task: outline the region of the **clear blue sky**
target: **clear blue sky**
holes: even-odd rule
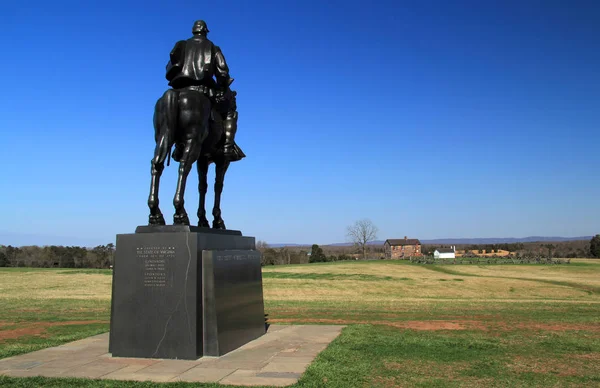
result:
[[[195,19],[207,20],[210,38],[223,49],[234,78],[240,116],[237,140],[248,158],[230,165],[223,197],[223,216],[228,227],[268,242],[328,243],[345,241],[345,227],[359,219],[368,217],[380,228],[379,239],[408,236],[417,238],[470,237],[576,236],[600,233],[600,4],[596,1],[278,1],[53,1],[19,1],[3,3],[0,71],[4,98],[0,107],[0,143],[4,147],[0,169],[0,244],[99,244],[114,241],[116,233],[130,233],[147,222],[150,163],[154,147],[152,120],[154,104],[167,87],[164,72],[169,52],[176,40],[188,38]],[[177,167],[172,164],[164,174],[160,199],[163,212],[170,222]],[[191,172],[185,206],[195,223],[197,204],[197,176]]]

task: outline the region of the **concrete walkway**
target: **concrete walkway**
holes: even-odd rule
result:
[[[271,325],[265,335],[221,357],[204,357],[196,361],[124,358],[113,358],[108,352],[108,333],[103,334],[59,346],[0,360],[0,375],[19,377],[34,376],[57,377],[78,377],[83,378],[167,382],[179,381],[194,382],[218,382],[222,384],[284,386],[296,383],[307,367],[328,344],[340,334],[343,326],[305,325]]]

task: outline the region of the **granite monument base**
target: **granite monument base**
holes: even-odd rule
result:
[[[113,357],[127,357],[195,360],[203,356],[221,356],[265,334],[265,325],[260,254],[255,248],[255,238],[241,235],[240,231],[223,231],[185,226],[170,226],[152,227],[137,227],[136,233],[117,235],[113,280],[109,350]]]

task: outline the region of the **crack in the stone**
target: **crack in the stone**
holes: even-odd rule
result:
[[[187,285],[190,263],[191,265],[191,250],[189,246],[189,233],[186,233],[186,244],[188,251],[188,263],[187,265],[183,292],[176,305],[175,308],[167,320],[164,330],[163,335],[158,344],[154,352],[151,357],[155,357],[157,354],[166,336],[168,326],[173,316],[177,311],[182,300],[187,300]],[[187,306],[187,303],[185,303],[185,308],[188,326],[188,331],[191,341],[191,325],[189,321],[189,314]]]
[[[176,306],[174,311],[173,311],[166,322],[164,332],[162,337],[158,344],[156,349],[152,356],[152,357],[156,356],[163,341],[166,336],[167,330],[168,325],[173,315],[176,311],[178,307],[179,306]]]
[[[191,250],[189,244],[189,233],[187,233],[186,236],[186,244],[188,251],[188,263],[187,265],[185,278],[184,289],[185,308],[188,327],[189,340],[191,341],[192,339],[191,326],[189,319],[189,314],[187,300],[187,290],[188,276],[191,260]]]

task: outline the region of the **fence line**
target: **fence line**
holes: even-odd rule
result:
[[[453,258],[444,258],[436,259],[431,256],[423,256],[419,257],[409,257],[410,263],[421,264],[484,264],[488,265],[492,264],[536,264],[551,265],[570,264],[570,258],[563,259],[542,257],[524,258],[523,257],[503,258],[495,257],[497,258],[483,257],[465,258],[461,257]]]

